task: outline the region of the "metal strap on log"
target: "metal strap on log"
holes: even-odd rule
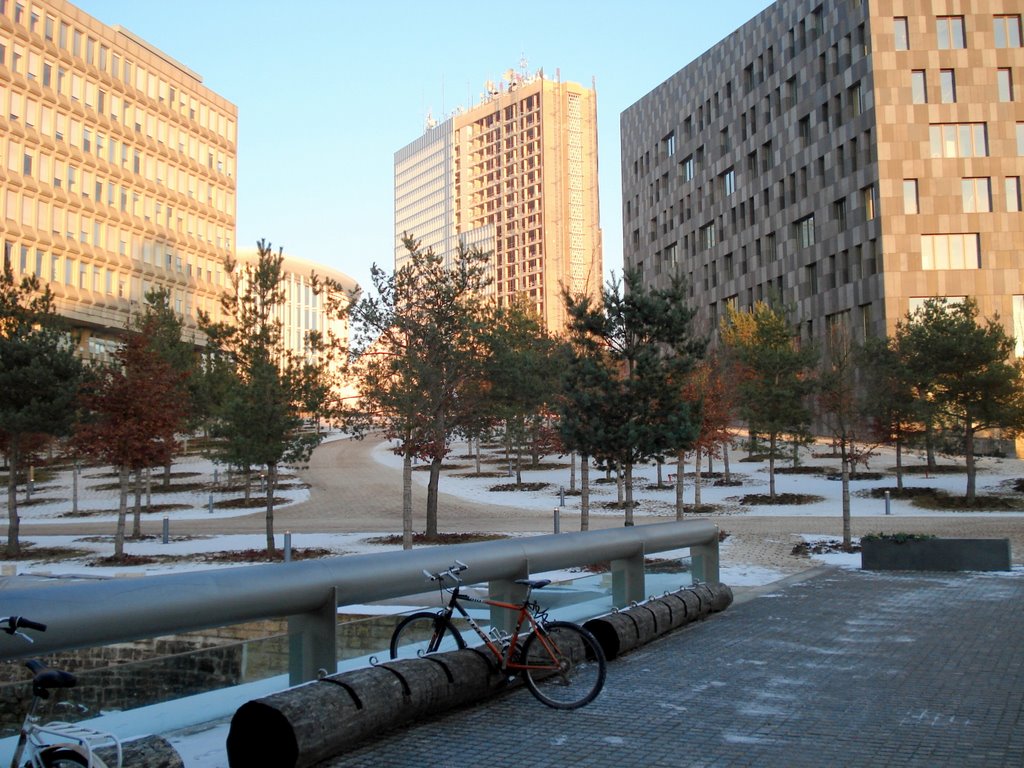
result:
[[[701,583],[658,598],[653,598],[624,610],[589,620],[584,625],[595,637],[601,645],[607,659],[611,660],[621,654],[645,644],[668,631],[705,617],[710,613],[725,610],[733,601],[732,589],[721,583]]]
[[[341,753],[362,741],[387,729],[491,695],[507,686],[507,679],[481,654],[470,648],[417,659],[399,660],[331,676],[246,703],[238,709],[232,720],[227,741],[229,766],[270,765],[283,768],[310,766]]]

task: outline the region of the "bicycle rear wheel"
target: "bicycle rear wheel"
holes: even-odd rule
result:
[[[46,749],[39,754],[40,762],[47,768],[79,768],[88,766],[88,762],[87,758],[77,751],[73,749],[60,747]]]
[[[600,645],[590,632],[573,623],[554,621],[530,635],[523,648],[523,662],[526,666],[522,673],[526,685],[537,699],[548,706],[559,709],[574,709],[590,703],[602,690],[606,675],[606,661]]]
[[[398,624],[390,640],[390,659],[421,657],[433,653],[466,648],[466,644],[460,633],[448,619],[438,614],[427,612],[418,612],[407,617]]]

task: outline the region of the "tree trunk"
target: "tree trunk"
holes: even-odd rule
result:
[[[142,469],[137,469],[135,473],[134,491],[133,521],[131,538],[136,539],[141,538],[141,509],[142,487]]]
[[[402,509],[402,533],[403,549],[408,550],[413,547],[412,500],[412,457],[408,453],[403,456],[403,468],[402,472],[403,480]]]
[[[72,514],[77,517],[78,511],[78,485],[80,470],[79,462],[75,461],[72,470]]]
[[[701,494],[702,482],[702,473],[700,457],[701,449],[698,448],[695,455],[695,467],[694,490],[694,502],[695,510],[701,506],[702,502]]]
[[[841,456],[842,505],[843,547],[848,550],[851,546],[852,542],[850,496],[850,462],[848,453],[846,440],[845,439],[840,442]]]
[[[516,489],[519,490],[522,484],[522,463],[523,454],[521,441],[517,441],[516,450],[515,479],[516,477]]]
[[[965,429],[965,441],[966,463],[967,477],[966,500],[969,506],[973,504],[976,498],[976,464],[974,452],[974,428],[972,423],[968,422]]]
[[[124,555],[124,544],[128,501],[129,485],[129,469],[126,465],[122,465],[119,469],[119,508],[115,534],[114,547],[114,557],[117,559],[122,559]]]
[[[589,531],[590,492],[589,494],[589,456],[583,453],[580,458],[581,492],[581,531]]]
[[[682,520],[684,512],[684,488],[685,454],[681,452],[677,454],[676,463],[675,503],[677,520]]]
[[[897,489],[902,491],[904,487],[903,478],[902,453],[902,439],[897,438],[895,442],[896,446],[896,471]]]
[[[169,489],[171,485],[172,465],[174,459],[168,459],[164,466],[164,471],[162,484],[164,489]]]
[[[659,457],[656,463],[657,479],[657,487],[661,488],[663,484],[663,460]]]
[[[575,452],[570,452],[569,456],[570,460],[570,491],[575,492],[577,487],[576,472],[576,459],[577,457]]]
[[[723,479],[725,484],[728,485],[731,483],[731,475],[729,457],[729,441],[727,440],[723,442]]]
[[[505,421],[505,439],[506,463],[508,467],[508,474],[511,478],[512,472],[511,443],[512,439],[508,420]]]
[[[934,473],[936,469],[936,464],[934,440],[934,431],[932,422],[930,416],[925,425],[926,462],[926,477],[930,473]]]
[[[481,440],[478,435],[475,441],[475,449],[474,453],[475,459],[475,473],[480,476],[481,470],[481,445],[480,447]]]
[[[13,558],[20,556],[20,520],[18,514],[16,488],[17,471],[20,458],[19,453],[18,436],[14,435],[10,439],[10,449],[8,455],[9,474],[7,487],[8,531],[6,553],[8,557]]]
[[[770,498],[773,502],[776,497],[775,472],[775,452],[777,440],[776,432],[770,435],[769,446],[769,480]]]
[[[630,461],[625,464],[624,483],[625,497],[624,501],[625,507],[625,519],[624,526],[629,527],[634,526],[633,511],[633,463]]]
[[[266,491],[266,532],[267,552],[268,556],[273,556],[276,550],[276,546],[274,538],[274,490],[276,486],[277,476],[277,462],[268,462],[267,466]]]
[[[622,509],[624,502],[624,480],[621,465],[616,462],[615,469],[616,476],[617,502],[618,506]]]
[[[709,477],[713,472],[713,451],[710,448],[707,450],[708,470]]]
[[[434,457],[431,461],[429,473],[428,489],[427,494],[426,527],[425,533],[428,539],[436,538],[438,534],[438,494],[439,478],[442,461],[441,457]]]
[[[251,496],[251,477],[252,473],[250,467],[246,467],[243,474],[244,490],[244,498],[247,506]]]

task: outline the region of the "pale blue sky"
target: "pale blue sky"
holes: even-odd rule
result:
[[[73,0],[78,6],[108,25],[120,24],[201,75],[206,85],[239,106],[237,242],[244,249],[263,237],[299,257],[336,268],[366,285],[371,263],[393,267],[393,152],[420,136],[428,109],[436,118],[478,100],[485,80],[495,80],[526,57],[530,71],[543,67],[547,75],[588,85],[597,80],[601,216],[606,274],[622,267],[619,114],[628,106],[770,4],[770,0],[720,0],[712,5],[694,0],[555,0],[488,3],[402,0],[356,3],[328,0],[289,3],[278,0]]]

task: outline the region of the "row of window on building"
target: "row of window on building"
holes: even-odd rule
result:
[[[24,2],[16,1],[8,9],[8,0],[0,0],[0,15],[8,16],[16,26],[31,34],[41,35],[43,40],[70,54],[110,79],[127,92],[134,87],[137,98],[145,98],[165,106],[189,124],[197,124],[229,142],[234,143],[235,126],[233,118],[193,95],[167,81],[164,77],[133,61],[107,44],[64,20],[39,10]],[[42,71],[41,66],[32,67],[32,55],[39,55],[15,42],[12,48],[12,55],[19,54],[24,60],[11,59],[10,66],[12,70],[31,77],[37,77]]]
[[[97,297],[106,297],[139,302],[149,292],[162,284],[107,264],[97,263],[85,257],[56,252],[5,239],[3,245],[3,260],[17,277],[37,276],[42,283],[56,287],[59,296],[61,286],[90,292]],[[192,318],[194,309],[200,308],[210,313],[216,311],[217,303],[210,295],[199,295],[181,287],[168,286],[171,298],[171,306],[178,315]]]
[[[226,215],[234,215],[234,186],[232,181],[224,176],[218,178],[213,174],[199,175],[184,165],[165,159],[122,139],[113,133],[106,133],[52,107],[0,85],[0,114],[7,114],[12,121],[23,122],[26,127],[38,131],[42,136],[55,141],[58,148],[70,147],[79,149],[99,166],[105,163],[132,173],[189,199],[196,199]],[[217,169],[223,166],[224,153],[218,149]],[[212,152],[208,161],[212,168],[214,162]]]
[[[964,49],[968,47],[968,33],[981,30],[968,30],[964,16],[935,16],[934,37],[935,47],[940,50]],[[992,16],[992,30],[995,47],[1000,49],[1021,47],[1022,42],[1020,14],[1002,14]],[[896,51],[908,51],[915,47],[907,17],[894,17],[893,22],[893,33]],[[925,45],[926,48],[932,48],[930,38]]]

